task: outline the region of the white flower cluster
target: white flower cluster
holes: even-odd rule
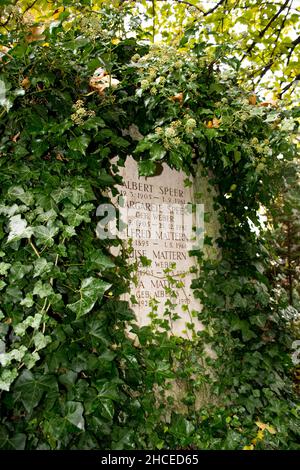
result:
[[[181,141],[180,137],[178,135],[179,130],[182,126],[182,122],[178,120],[174,121],[168,126],[164,128],[161,127],[157,127],[154,132],[162,138],[162,142],[165,148],[168,150],[179,145],[180,145]]]
[[[294,118],[284,118],[281,122],[280,127],[281,131],[290,132],[292,132],[293,131],[295,127],[295,123],[293,119]]]
[[[88,16],[82,16],[80,20],[80,25],[81,29],[85,34],[87,36],[91,38],[92,39],[94,39],[100,36],[103,36],[103,29],[100,20],[94,15],[90,15]]]
[[[268,156],[272,155],[272,150],[270,146],[269,145],[270,143],[268,139],[266,139],[260,142],[256,137],[255,137],[251,139],[250,142],[251,147],[255,149],[258,153],[263,155],[264,156]]]
[[[188,134],[191,134],[195,128],[196,126],[196,120],[192,118],[188,118],[185,124],[185,129]]]
[[[71,120],[77,125],[81,125],[85,123],[84,119],[90,117],[94,117],[95,115],[95,111],[90,110],[86,110],[84,107],[84,102],[81,100],[77,100],[75,104],[74,103],[73,108],[75,112],[71,115]]]
[[[164,128],[158,126],[155,130],[155,134],[161,137],[164,147],[168,150],[172,148],[176,147],[182,143],[182,141],[179,135],[180,134],[182,135],[191,134],[197,125],[196,120],[188,115],[185,115],[183,121],[179,120],[176,120],[170,123],[170,125]]]

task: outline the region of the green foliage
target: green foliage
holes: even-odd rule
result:
[[[203,45],[188,53],[169,48],[149,48],[124,34],[120,26],[123,18],[107,8],[101,28],[93,29],[74,18],[71,29],[66,14],[32,41],[28,41],[28,27],[23,26],[3,38],[7,43],[13,39],[9,53],[0,64],[0,78],[5,85],[5,96],[1,104],[0,166],[1,170],[0,241],[1,409],[0,446],[7,449],[63,449],[208,448],[240,449],[257,435],[256,419],[276,427],[276,435],[267,431],[258,446],[269,448],[296,448],[297,422],[297,409],[289,375],[291,338],[280,315],[281,299],[274,300],[272,283],[266,273],[270,257],[266,237],[259,238],[251,228],[253,224],[259,228],[258,208],[262,205],[268,210],[282,185],[284,166],[296,156],[290,137],[297,125],[291,112],[280,108],[270,109],[249,103],[248,94],[237,85],[236,74],[217,50],[212,63]],[[109,247],[120,243],[96,238],[96,208],[102,202],[108,202],[107,190],[121,181],[111,169],[111,159],[118,154],[121,163],[130,152],[138,160],[141,175],[152,175],[162,160],[189,173],[195,171],[197,162],[202,163],[217,191],[215,208],[220,210],[221,233],[218,242],[222,257],[215,261],[205,259],[202,252],[195,252],[202,270],[192,286],[204,306],[199,316],[206,328],[192,341],[169,336],[169,320],[156,318],[153,304],[153,324],[139,328],[134,324],[134,315],[119,295],[128,291],[134,268],[127,263],[127,252],[122,248],[118,256],[111,256]],[[117,87],[107,86],[100,92],[89,80],[100,65],[119,83]],[[173,380],[181,382],[184,392],[179,409],[171,393]],[[204,400],[200,410],[196,405],[198,395],[214,398]],[[205,351],[208,344],[216,354],[215,360]],[[138,337],[136,343],[127,335],[130,329]],[[134,123],[139,132],[131,132]]]
[[[300,227],[299,223],[300,207],[299,203],[300,199],[299,170],[299,164],[296,162],[289,166],[289,172],[286,178],[284,191],[278,200],[273,212],[273,221],[275,226],[274,233],[275,231],[276,247],[275,252],[279,260],[276,265],[277,269],[277,281],[286,289],[288,296],[289,304],[298,307],[300,306],[299,299],[300,290],[299,289],[299,272],[300,250]]]
[[[120,32],[125,32],[129,25],[141,38],[152,41],[161,40],[165,43],[181,46],[179,47],[201,49],[204,44],[210,57],[216,49],[221,55],[227,49],[227,61],[239,71],[239,76],[251,89],[263,93],[267,88],[274,97],[286,97],[290,102],[292,94],[296,93],[299,100],[297,85],[299,79],[298,55],[300,46],[299,27],[299,5],[297,0],[279,0],[272,2],[261,0],[223,0],[212,2],[169,0],[112,0],[78,0],[74,2],[67,0],[36,0],[30,4],[26,1],[3,0],[1,3],[0,30],[24,27],[24,22],[29,23],[33,20],[52,23],[52,27],[56,28],[55,22],[59,18],[66,18],[70,17],[84,27],[89,38],[99,37],[103,31],[102,27],[105,22],[106,33],[119,36]],[[79,39],[77,44],[82,44],[86,39]],[[100,26],[99,15],[104,11]],[[128,26],[124,27],[124,17]],[[116,14],[111,14],[112,8]]]

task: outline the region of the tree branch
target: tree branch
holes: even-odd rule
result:
[[[186,6],[192,7],[196,9],[202,13],[204,14],[205,12],[199,7],[198,6],[191,3],[187,1],[183,0],[172,0],[175,2],[173,3],[183,4],[188,5]],[[159,1],[169,1],[167,0],[156,0]],[[146,0],[149,1],[153,1],[151,0]]]
[[[263,77],[271,68],[274,63],[274,61],[272,58],[266,65],[256,70],[252,73],[250,74],[250,78],[254,78],[259,76],[259,78],[256,83],[257,84],[260,82]]]
[[[297,45],[300,44],[300,35],[299,37],[295,39],[292,43],[287,59],[287,65],[289,64],[292,54],[294,51]]]
[[[284,17],[280,27],[278,30],[276,38],[274,42],[274,47],[271,54],[271,58],[274,57],[275,52],[277,47],[277,42],[278,44],[279,37],[284,28],[286,21],[291,9],[291,4],[290,4],[287,9],[286,13]]]
[[[33,2],[26,7],[22,14],[23,15],[27,13],[27,10],[28,12],[31,8],[35,7],[34,6],[37,2],[37,0],[34,0]]]
[[[289,6],[291,0],[286,0],[285,2],[272,18],[270,19],[268,23],[259,33],[258,38],[262,39],[267,31],[273,23],[286,8],[290,6],[290,4]],[[257,41],[253,41],[247,49],[246,52],[242,58],[241,63],[253,49],[257,43]]]
[[[296,85],[296,82],[300,80],[300,72],[293,80],[282,89],[279,95],[280,100],[285,92],[286,93],[295,83]]]
[[[182,0],[173,0],[174,3],[183,4],[188,5],[186,6],[192,7],[196,9],[203,14],[204,17],[208,16],[208,15],[213,13],[217,8],[223,4],[227,0],[219,0],[219,1],[215,6],[210,9],[206,11],[205,11],[198,6],[189,2],[190,1]],[[156,0],[159,1],[169,1],[167,0]],[[151,0],[146,0],[149,1],[153,1]]]
[[[220,0],[215,6],[206,12],[203,13],[203,16],[208,16],[208,15],[213,13],[216,9],[224,3],[225,3],[225,0]]]

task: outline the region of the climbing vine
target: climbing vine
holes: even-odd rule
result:
[[[1,169],[0,239],[1,403],[0,447],[8,449],[79,449],[176,448],[297,448],[298,410],[290,376],[290,349],[293,338],[284,321],[285,298],[274,292],[273,280],[269,273],[270,249],[258,216],[261,207],[268,212],[281,189],[286,162],[291,162],[297,153],[291,137],[298,127],[292,111],[260,103],[258,98],[238,86],[234,61],[228,61],[221,47],[207,51],[204,44],[176,49],[148,45],[128,36],[119,15],[108,9],[92,23],[61,13],[57,20],[40,30],[26,22],[0,38],[6,48],[0,63],[1,107],[0,165]],[[110,161],[117,155],[121,166],[129,153],[138,161],[140,175],[151,176],[164,160],[172,167],[194,175],[199,163],[215,190],[214,209],[219,212],[220,236],[216,241],[221,256],[212,260],[201,251],[192,252],[199,262],[200,273],[193,283],[194,292],[204,305],[199,317],[206,328],[192,340],[169,336],[169,325],[155,318],[151,325],[139,328],[127,303],[119,297],[128,290],[135,269],[128,261],[128,253],[119,240],[99,240],[96,236],[96,208],[102,202],[109,202],[108,187],[116,195],[115,186],[121,181]],[[171,393],[174,381],[182,387],[180,407]],[[121,245],[120,255],[112,256],[110,245]],[[128,328],[138,337],[138,346],[128,335]],[[205,353],[208,344],[215,354],[214,358]],[[208,247],[213,241],[207,236],[205,242]]]

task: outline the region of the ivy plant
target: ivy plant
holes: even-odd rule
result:
[[[33,25],[20,23],[1,38],[10,47],[0,63],[1,109],[0,166],[1,170],[0,207],[0,314],[1,410],[0,447],[7,449],[117,449],[148,448],[296,448],[298,410],[290,376],[290,349],[292,338],[280,314],[285,299],[275,295],[273,283],[268,272],[270,257],[269,245],[260,225],[259,208],[269,210],[282,187],[285,164],[293,159],[296,151],[290,137],[297,127],[292,110],[263,106],[238,85],[235,71],[218,49],[213,58],[201,43],[189,51],[160,47],[152,47],[131,37],[121,26],[124,18],[108,8],[98,19],[98,27],[64,12],[40,34]],[[128,261],[128,251],[119,240],[99,240],[96,235],[98,204],[109,202],[108,189],[116,196],[116,185],[122,182],[111,159],[117,155],[121,166],[129,153],[138,160],[140,175],[151,176],[164,160],[173,168],[194,174],[199,162],[216,190],[215,209],[219,211],[221,230],[217,243],[221,253],[221,259],[210,260],[200,251],[194,252],[201,269],[193,284],[195,294],[204,306],[198,316],[206,328],[191,341],[170,336],[168,322],[154,322],[140,329],[127,302],[120,300],[122,294],[129,291],[135,268]],[[185,392],[179,409],[170,394],[172,380],[180,380]],[[214,399],[205,401],[198,408],[197,398],[205,392]],[[111,245],[121,245],[120,255],[112,256]],[[207,344],[215,351],[215,360],[205,354]],[[138,337],[138,347],[128,334],[129,329]]]

